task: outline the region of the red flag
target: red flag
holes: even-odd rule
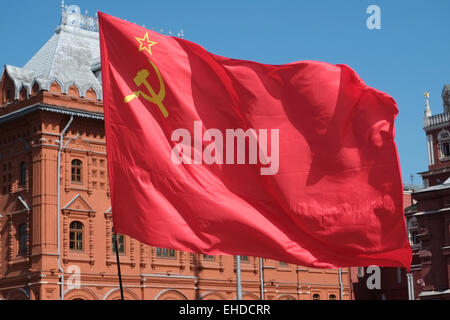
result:
[[[281,65],[270,65],[222,57],[210,53],[197,44],[179,38],[165,36],[99,12],[105,124],[114,227],[116,232],[129,235],[144,243],[154,246],[201,253],[259,256],[301,265],[327,268],[374,265],[411,267],[411,251],[407,238],[403,211],[402,184],[396,146],[394,142],[394,120],[398,112],[395,101],[388,95],[367,86],[349,66],[310,61],[304,61]]]

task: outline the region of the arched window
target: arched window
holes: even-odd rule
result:
[[[83,251],[83,241],[84,227],[82,223],[78,221],[75,221],[70,224],[70,228],[69,245],[71,251]]]
[[[438,135],[438,139],[440,147],[440,158],[446,157],[450,157],[450,132],[447,130],[441,130]]]
[[[419,231],[419,227],[418,222],[416,217],[412,217],[414,218],[409,219],[407,223],[407,227],[408,235],[411,247],[412,246],[417,246],[421,244],[421,242],[418,236],[420,232]]]
[[[27,166],[25,162],[21,162],[20,165],[19,180],[19,184],[20,186],[24,186],[26,183],[26,176]]]
[[[79,183],[83,182],[82,181],[82,162],[78,159],[74,159],[71,163],[72,167],[71,168],[71,176],[72,182]]]
[[[24,255],[26,254],[28,250],[27,235],[27,229],[26,224],[20,224],[18,228],[18,236],[19,242],[18,255]]]
[[[125,242],[124,235],[117,234],[114,234],[112,240],[112,252],[115,253],[116,253],[116,237],[117,239],[117,244],[119,251],[118,249],[119,254],[125,254]]]
[[[318,294],[314,294],[313,296],[313,300],[320,300],[320,295]]]
[[[336,295],[334,294],[330,294],[329,296],[329,300],[336,300]]]

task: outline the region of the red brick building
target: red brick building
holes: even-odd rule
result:
[[[116,299],[120,297],[112,229],[112,217],[107,170],[103,115],[98,28],[96,19],[82,14],[77,6],[62,7],[62,21],[46,44],[21,68],[7,65],[3,68],[0,80],[0,299],[75,299]],[[230,256],[210,256],[150,247],[126,236],[118,236],[119,250],[126,299],[235,299],[235,258]],[[263,272],[265,299],[341,299],[350,299],[350,271],[343,268],[341,283],[337,270],[315,269],[264,259]],[[259,258],[242,257],[243,299],[257,299],[261,298]]]

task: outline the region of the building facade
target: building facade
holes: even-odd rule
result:
[[[445,85],[442,92],[443,110],[444,112],[433,116],[431,110],[428,99],[429,93],[425,94],[426,99],[424,123],[423,125],[427,140],[428,162],[428,171],[421,173],[425,188],[415,191],[412,195],[416,203],[405,210],[410,241],[413,251],[413,258],[412,269],[414,277],[415,295],[416,299],[443,299],[450,300],[450,85]]]
[[[413,186],[404,188],[404,209],[408,235],[412,251],[412,263],[411,267],[412,279],[412,292],[414,299],[425,300],[450,300],[450,85],[445,85],[442,92],[442,99],[444,112],[433,116],[429,102],[429,93],[425,93],[425,113],[423,127],[426,134],[428,161],[428,170],[421,173],[424,187]],[[380,268],[380,288],[368,289],[367,282],[372,275],[366,268],[352,268],[351,276],[352,280],[352,290],[355,299],[408,299],[408,285],[405,271],[398,268]]]
[[[351,269],[352,292],[354,300],[408,300],[408,281],[407,272],[404,268],[384,267],[373,266],[369,267],[355,267]],[[405,213],[417,203],[413,198],[414,191],[419,190],[420,186],[410,185],[403,185],[403,202]]]
[[[5,65],[0,80],[0,299],[118,299],[120,295],[117,272],[116,251],[119,255],[123,280],[125,299],[236,299],[236,264],[233,256],[210,256],[147,246],[127,236],[114,237],[107,168],[103,115],[98,25],[96,19],[82,14],[77,6],[63,7],[61,23],[47,43],[39,50],[23,68]],[[342,269],[342,278],[336,270],[313,269],[263,258],[264,299],[351,299],[350,269]],[[243,299],[261,299],[260,258],[242,256]]]

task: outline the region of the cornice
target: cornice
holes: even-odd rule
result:
[[[31,105],[9,113],[2,116],[0,116],[0,124],[7,123],[14,120],[19,119],[31,113],[38,111],[52,112],[67,115],[78,117],[104,121],[104,117],[103,114],[99,113],[90,112],[77,109],[66,108],[39,103]]]

